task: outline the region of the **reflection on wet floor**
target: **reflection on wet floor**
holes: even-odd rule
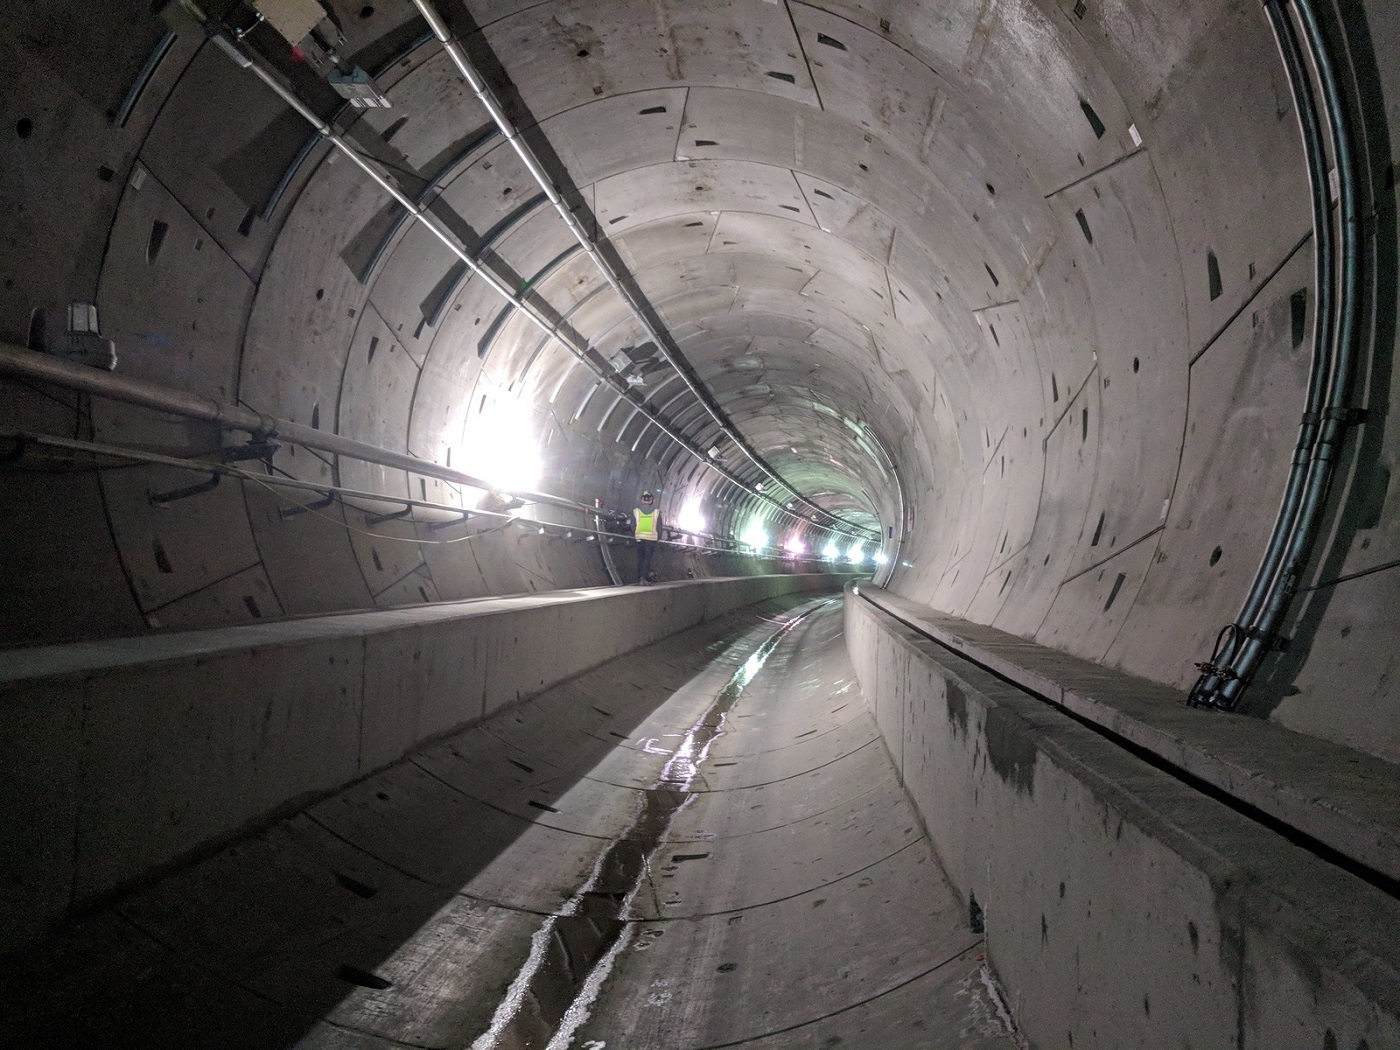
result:
[[[810,612],[796,613],[759,645],[717,693],[714,702],[686,732],[668,757],[657,781],[641,795],[641,811],[635,822],[604,852],[590,877],[562,915],[550,918],[532,938],[532,953],[496,1013],[491,1028],[473,1043],[473,1050],[488,1050],[498,1047],[568,1046],[599,992],[618,954],[629,946],[636,927],[629,920],[632,901],[650,878],[653,856],[668,835],[674,816],[692,800],[691,790],[715,738],[724,732],[724,719],[788,631],[800,624]],[[677,854],[673,861],[705,859],[709,853]]]
[[[485,1028],[471,1034],[471,1048],[672,1048],[733,1046],[970,1047],[1013,1046],[1009,1018],[981,961],[981,939],[967,928],[964,906],[951,893],[900,789],[846,661],[836,603],[819,602],[749,620],[746,628],[715,641],[706,664],[659,696],[646,666],[594,673],[486,730],[533,773],[567,750],[566,739],[607,735],[614,745],[565,790],[507,852],[512,866],[528,857],[549,868],[557,851],[545,841],[561,834],[596,839],[593,852],[559,861],[579,873],[571,894],[540,919]],[[408,1034],[381,1024],[382,1008],[392,991],[356,991],[304,1045],[308,1048],[387,1046]],[[458,967],[460,996],[488,996],[490,963],[510,953],[508,945],[471,946],[480,965]],[[499,907],[522,906],[530,891],[518,885],[515,900],[494,889],[481,896]],[[411,968],[417,939],[384,969]],[[484,889],[480,878],[461,888],[467,898]],[[634,722],[628,734],[609,728],[620,719]],[[481,877],[494,886],[494,864]]]
[[[789,600],[752,607],[607,664],[441,743],[89,918],[5,975],[17,1007],[0,1016],[0,1044],[43,1031],[42,1045],[382,1050],[405,1046],[514,1050],[751,1047],[1011,1047],[1010,1020],[981,961],[982,944],[946,881],[895,776],[845,656],[838,602]]]

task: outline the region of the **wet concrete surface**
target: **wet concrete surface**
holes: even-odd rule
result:
[[[0,1045],[369,1049],[397,1047],[545,1048],[1010,1047],[1016,1042],[981,958],[984,948],[930,848],[859,693],[842,640],[839,601],[786,599],[753,607],[611,662],[468,730],[83,920],[39,949],[4,962],[8,1004],[0,1015]]]

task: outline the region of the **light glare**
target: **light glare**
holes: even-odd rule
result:
[[[481,478],[497,490],[507,493],[533,489],[538,485],[542,468],[542,457],[533,431],[531,405],[519,399],[496,399],[470,422],[467,439],[469,452],[467,472]]]
[[[761,519],[755,518],[749,524],[740,537],[740,542],[754,549],[760,549],[768,546],[769,539]]]
[[[700,510],[700,501],[698,496],[692,496],[686,501],[677,517],[677,527],[683,532],[692,534],[705,532],[707,528],[707,522]]]

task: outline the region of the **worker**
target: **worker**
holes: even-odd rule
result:
[[[637,569],[638,583],[643,585],[651,582],[651,565],[660,535],[660,516],[654,505],[654,495],[649,489],[640,495],[640,506],[633,509],[633,514],[637,544]]]

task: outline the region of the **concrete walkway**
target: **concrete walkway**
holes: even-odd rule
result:
[[[88,918],[63,938],[3,968],[12,1003],[28,1004],[0,1019],[0,1043],[42,1035],[46,1045],[382,1050],[392,1047],[547,1048],[853,1047],[1012,1047],[1014,1043],[980,960],[982,947],[919,827],[859,693],[842,641],[839,602],[784,599],[732,614],[605,665],[483,723]]]

